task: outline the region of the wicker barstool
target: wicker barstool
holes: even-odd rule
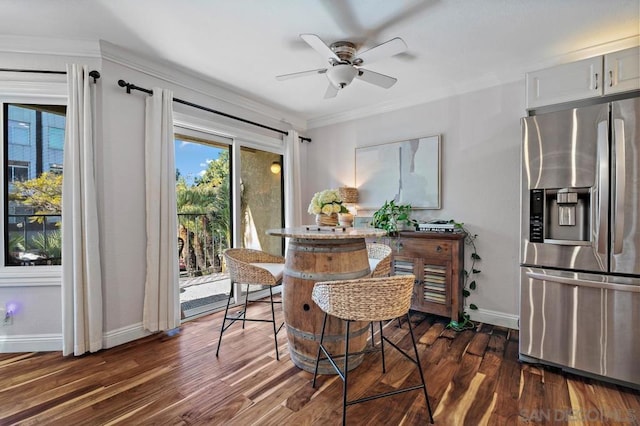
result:
[[[280,284],[282,280],[285,259],[281,256],[274,255],[258,250],[238,248],[225,250],[223,254],[228,272],[230,277],[231,287],[220,332],[216,353],[218,357],[223,334],[226,330],[238,320],[242,320],[242,328],[245,328],[245,321],[264,322],[271,322],[273,326],[276,357],[279,361],[277,335],[284,323],[276,327],[274,304],[282,301],[273,301],[273,287]],[[250,292],[250,285],[269,286],[270,301],[256,300],[251,303],[262,302],[271,304],[271,319],[256,319],[246,318]],[[234,283],[246,285],[246,295],[244,309],[235,316],[228,316],[229,307],[233,292]]]
[[[367,243],[366,245],[371,271],[371,277],[383,277],[391,275],[392,249],[387,245],[379,243]]]
[[[386,244],[376,243],[367,243],[366,245],[371,272],[371,277],[386,277],[391,275],[392,263],[392,248]],[[372,343],[374,340],[374,332],[373,323],[371,323],[371,333]],[[401,322],[399,317],[398,320],[398,327],[401,327]]]
[[[343,425],[346,425],[346,406],[402,393],[422,389],[425,397],[430,420],[433,424],[433,419],[424,377],[420,363],[415,339],[409,318],[409,312],[415,277],[414,275],[400,275],[391,277],[365,278],[352,280],[319,282],[314,285],[312,299],[325,314],[324,318],[312,385],[315,389],[318,366],[322,354],[324,359],[328,359],[343,381]],[[382,357],[382,372],[386,373],[384,350],[384,342],[388,343],[416,365],[420,374],[421,384],[349,401],[347,397],[348,360],[349,350],[349,344],[350,324],[353,321],[379,322],[381,341],[380,347],[372,349],[381,351]],[[399,317],[406,316],[415,355],[415,359],[383,335],[382,322]],[[346,321],[345,344],[345,354],[330,354],[323,343],[326,323],[329,315]],[[338,358],[343,359],[342,368],[335,362]]]

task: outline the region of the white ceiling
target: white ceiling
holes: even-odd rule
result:
[[[52,37],[79,40],[105,40],[148,57],[178,64],[239,93],[289,112],[310,123],[326,121],[340,115],[395,108],[520,79],[528,71],[552,64],[600,53],[598,47],[608,48],[610,44],[636,45],[640,32],[640,0],[236,0],[0,0],[0,35]],[[325,60],[298,37],[302,33],[316,33],[328,44],[340,40],[356,41],[364,49],[399,36],[409,45],[406,53],[371,64],[368,69],[396,77],[399,83],[387,90],[356,80],[333,99],[323,99],[328,82],[324,74],[277,82],[275,75],[326,67]]]

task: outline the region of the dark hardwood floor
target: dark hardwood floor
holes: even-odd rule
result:
[[[160,334],[82,357],[62,357],[60,353],[0,354],[0,424],[121,425],[251,425],[340,425],[342,384],[338,376],[321,376],[316,390],[311,387],[311,374],[298,369],[290,362],[284,329],[279,335],[281,361],[276,362],[270,324],[249,322],[244,331],[237,324],[225,334],[219,358],[215,354],[222,312],[184,324],[179,334],[172,337]],[[640,416],[640,394],[634,390],[564,373],[558,370],[518,363],[518,332],[481,324],[474,330],[456,332],[446,329],[446,319],[414,312],[411,319],[418,337],[420,354],[436,425],[593,424],[638,424]],[[418,391],[348,407],[348,424],[377,425],[403,425],[426,424],[428,419],[423,396]],[[390,347],[386,350],[388,373],[382,376],[378,354],[370,354],[351,376],[349,398],[420,382],[414,366]],[[399,329],[396,321],[387,324],[385,334],[405,348],[411,348],[406,323]],[[250,306],[252,312],[268,309],[267,304]]]

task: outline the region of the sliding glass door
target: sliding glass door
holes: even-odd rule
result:
[[[240,227],[242,234],[241,239],[243,247],[265,251],[277,255],[283,255],[283,239],[266,236],[266,229],[284,227],[283,183],[282,174],[282,155],[251,148],[242,147],[240,151],[241,177],[241,214],[242,222]]]
[[[184,319],[196,317],[224,307],[228,298],[231,285],[223,264],[223,251],[233,245],[232,229],[239,233],[234,240],[240,247],[256,249],[279,255],[283,254],[283,239],[266,236],[266,229],[283,227],[284,221],[282,158],[280,154],[243,146],[233,148],[234,140],[180,128],[176,131],[175,144],[176,174],[176,194],[178,217],[178,244],[180,272],[180,301]],[[232,295],[233,303],[242,303],[244,299],[243,289],[236,288]],[[238,191],[232,191],[232,181],[239,185]],[[240,200],[232,201],[232,193],[236,193]],[[234,217],[241,221],[234,227],[232,223]],[[240,157],[232,161],[233,154]]]
[[[224,306],[228,298],[230,286],[229,280],[222,267],[222,252],[231,245],[230,145],[216,140],[213,136],[195,137],[190,135],[176,134],[175,141],[176,183],[176,196],[178,216],[178,260],[180,271],[180,301],[184,318],[197,316]]]

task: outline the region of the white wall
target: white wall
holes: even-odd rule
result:
[[[524,80],[401,110],[315,129],[308,132],[314,141],[305,148],[309,160],[303,180],[303,199],[307,204],[316,190],[355,184],[355,148],[437,134],[441,134],[442,168],[442,210],[416,210],[414,217],[420,219],[434,218],[451,219],[464,223],[474,233],[478,234],[477,248],[482,260],[476,267],[482,271],[477,277],[478,288],[468,300],[480,308],[477,312],[469,311],[474,319],[517,328],[518,301],[519,195],[520,117],[525,116],[525,97]],[[373,212],[359,212],[365,216]],[[349,96],[347,91],[339,96]]]
[[[313,220],[305,211],[314,191],[354,183],[354,147],[442,133],[443,172],[443,210],[420,212],[420,217],[452,218],[464,222],[479,235],[478,250],[483,259],[480,265],[479,288],[471,300],[479,306],[487,321],[514,326],[517,312],[518,213],[519,149],[520,140],[519,119],[524,113],[524,82],[517,82],[398,111],[316,129],[308,133],[314,142],[302,144],[302,211],[310,224]],[[103,74],[98,84],[98,115],[97,179],[102,259],[105,343],[109,347],[143,336],[141,324],[144,281],[145,252],[143,123],[145,94],[138,92],[129,95],[116,84],[120,78],[143,87],[161,86],[174,90],[175,96],[279,128],[284,126],[280,120],[285,115],[250,102],[243,102],[179,70],[164,68],[155,64],[130,65],[121,52],[103,43],[93,54],[85,53],[85,57],[68,57],[56,55],[0,53],[0,59],[7,68],[64,69],[64,64],[71,61],[92,64]],[[30,280],[13,280],[11,268],[0,268],[0,303],[13,299],[21,300],[23,307],[11,327],[0,327],[0,351],[60,350],[61,326],[59,275],[33,272]],[[221,129],[246,140],[275,137],[267,131],[249,138],[247,127],[179,107],[177,112],[197,115],[204,126]],[[294,123],[296,117],[285,117]]]
[[[61,268],[54,266],[40,267],[0,267],[0,305],[3,309],[9,302],[17,306],[12,325],[0,327],[0,352],[10,352],[40,350],[59,350],[61,346],[61,333],[62,321],[60,288]],[[0,100],[10,102],[35,102],[37,97],[43,103],[66,103],[66,79],[65,75],[11,73],[3,72],[0,76]],[[13,39],[8,40],[0,39],[0,62],[3,68],[14,69],[36,69],[64,71],[67,63],[83,63],[100,70],[100,58],[88,52],[97,52],[97,43],[78,42],[70,44],[65,52],[82,52],[82,57],[65,54],[33,53],[13,53]],[[5,225],[0,224],[0,230]]]
[[[157,86],[173,90],[175,97],[283,130],[291,128],[286,122],[296,122],[296,118],[235,95],[176,68],[170,68],[136,57],[108,43],[94,43],[91,50],[83,44],[83,56],[46,55],[36,50],[31,54],[19,54],[3,51],[4,45],[0,37],[0,62],[5,68],[56,70],[65,70],[65,63],[87,63],[102,74],[97,85],[97,113],[96,180],[99,215],[104,314],[104,343],[108,348],[146,335],[142,327],[145,269],[146,234],[145,227],[144,160],[144,111],[147,94],[133,91],[129,96],[116,82],[121,79],[148,89]],[[32,267],[18,271],[15,267],[0,267],[0,306],[9,301],[18,301],[21,307],[11,326],[0,327],[0,352],[61,350],[61,333],[62,325],[60,288],[61,272],[59,267]],[[189,107],[176,104],[175,113],[184,122],[196,123],[199,129],[216,130],[242,144],[269,150],[280,154],[284,152],[281,135]],[[0,74],[0,100],[4,100],[2,91],[11,90],[12,84],[4,82],[7,74]],[[60,46],[65,51],[74,51],[74,46]],[[65,76],[51,78],[65,82]],[[43,79],[42,75],[34,74],[32,78]]]

